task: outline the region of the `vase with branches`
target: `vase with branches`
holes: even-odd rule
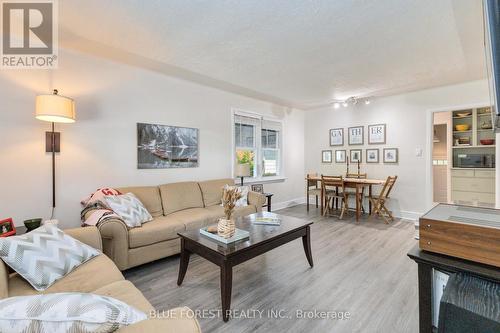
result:
[[[233,236],[235,232],[235,223],[232,217],[236,203],[242,196],[240,188],[236,187],[226,187],[223,192],[222,201],[224,209],[224,218],[219,219],[217,230],[220,237],[229,238]]]

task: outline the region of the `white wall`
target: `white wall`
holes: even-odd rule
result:
[[[285,174],[288,179],[284,182],[265,185],[265,191],[275,192],[274,203],[287,202],[303,196],[304,148],[304,115],[302,111],[293,110],[257,100],[202,86],[145,70],[70,51],[60,50],[59,69],[53,71],[31,70],[0,71],[0,218],[13,217],[16,225],[22,225],[23,219],[35,217],[49,218],[51,203],[51,155],[44,152],[45,134],[51,124],[34,119],[34,99],[37,94],[48,93],[54,88],[77,101],[77,122],[73,124],[57,124],[55,129],[62,133],[62,151],[57,157],[57,201],[56,216],[64,227],[79,225],[80,199],[101,186],[152,185],[180,181],[231,177],[231,107],[274,116],[284,120]],[[196,127],[200,129],[200,164],[199,168],[183,169],[138,170],[136,164],[136,122]]]
[[[346,170],[345,164],[321,164],[321,150],[363,148],[363,161],[366,161],[365,148],[379,148],[382,162],[382,148],[394,147],[399,148],[399,164],[393,165],[380,163],[375,165],[362,163],[362,172],[367,172],[369,177],[385,179],[389,175],[398,175],[398,180],[391,196],[392,200],[390,204],[396,215],[411,218],[415,218],[430,208],[432,189],[430,166],[432,135],[432,122],[431,111],[447,110],[451,107],[457,106],[489,104],[487,81],[477,81],[457,85],[437,88],[376,99],[369,105],[362,104],[346,108],[334,109],[330,107],[306,112],[305,148],[306,172],[319,172],[325,174],[344,174]],[[366,125],[387,123],[387,143],[383,145],[368,146],[367,142]],[[349,146],[347,144],[347,127],[365,125],[365,146]],[[329,147],[329,128],[345,128],[345,144],[343,148]],[[423,149],[422,157],[417,157],[415,151],[419,149]],[[350,171],[356,170],[354,165]],[[497,176],[497,188],[500,188],[498,182]]]

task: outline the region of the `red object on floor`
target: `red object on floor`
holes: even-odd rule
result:
[[[6,237],[11,236],[16,234],[16,231],[12,218],[7,218],[9,219],[0,220],[0,237]],[[7,231],[5,232],[1,232],[4,230],[4,226]]]

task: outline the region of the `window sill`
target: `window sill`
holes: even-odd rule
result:
[[[287,178],[283,176],[274,176],[276,177],[272,177],[252,178],[244,178],[244,185],[260,184],[284,182]],[[235,184],[239,185],[241,183],[241,179],[238,177],[239,178],[235,178]]]

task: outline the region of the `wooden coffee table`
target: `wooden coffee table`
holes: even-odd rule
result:
[[[190,255],[197,254],[220,267],[220,277],[222,312],[224,322],[229,319],[232,287],[232,268],[237,265],[296,239],[301,237],[306,257],[311,267],[313,267],[313,260],[311,252],[310,231],[310,226],[313,222],[267,212],[261,212],[237,219],[236,224],[237,228],[249,231],[250,235],[249,239],[226,245],[199,234],[199,230],[195,230],[178,233],[181,239],[181,253],[179,273],[177,284],[181,286],[188,267]],[[281,226],[256,225],[251,222],[257,217],[272,217],[281,219]]]

